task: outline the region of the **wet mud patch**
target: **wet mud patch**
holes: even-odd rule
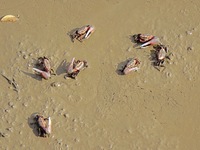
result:
[[[194,0],[193,3],[184,0],[181,6],[179,1],[170,2],[130,1],[126,0],[119,3],[113,0],[93,1],[82,2],[77,0],[70,2],[66,0],[40,2],[31,1],[21,6],[22,0],[9,2],[5,1],[3,5],[7,6],[11,4],[16,7],[10,8],[14,15],[20,14],[20,19],[17,23],[1,24],[1,59],[2,68],[10,80],[13,76],[20,87],[20,92],[17,96],[7,81],[0,77],[1,86],[0,99],[1,106],[0,111],[1,120],[0,139],[0,149],[114,149],[166,149],[183,150],[199,148],[198,140],[200,136],[196,131],[199,127],[199,103],[198,99],[199,79],[199,55],[198,51],[199,27],[198,1]],[[165,73],[159,72],[153,68],[149,58],[151,47],[138,51],[131,38],[132,33],[154,33],[160,37],[164,37],[163,41],[168,43],[176,55],[173,61],[166,65]],[[54,129],[52,138],[47,139],[36,138],[37,133],[34,126],[29,125],[32,121],[30,114],[36,111],[47,114],[51,114],[54,118],[53,125]],[[62,65],[62,59],[78,57],[87,59],[91,64],[90,69],[79,76],[77,80],[65,80],[62,75],[66,72],[67,63]],[[47,81],[42,80],[40,76],[35,75],[32,69],[36,59],[41,56],[49,56],[54,64],[58,76]],[[66,34],[70,30],[80,25],[93,23],[97,30],[96,35],[86,43],[82,44],[77,41],[73,44]],[[141,58],[141,71],[136,74],[122,77],[118,70],[122,69],[126,63],[125,59],[133,56]],[[37,6],[37,10],[34,14],[30,8]],[[6,9],[0,9],[1,14],[5,14]],[[167,12],[160,10],[160,6],[167,10]],[[172,23],[166,25],[166,21]],[[130,34],[130,40],[126,36]],[[44,4],[47,11],[44,11]],[[183,32],[188,29],[188,33]]]

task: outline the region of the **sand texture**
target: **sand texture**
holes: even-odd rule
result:
[[[12,80],[12,77],[18,85],[17,93],[4,77],[0,75],[0,150],[7,150],[84,150],[198,150],[200,146],[200,69],[200,41],[200,28],[199,24],[200,0],[178,0],[174,1],[148,0],[84,0],[0,0],[0,17],[7,15],[19,16],[19,20],[12,22],[0,22],[0,73]],[[152,46],[144,49],[136,49],[130,36],[140,33],[156,35],[169,50],[172,54],[171,59],[165,62],[166,69],[159,71],[152,66]],[[38,137],[32,117],[33,113],[40,113],[46,116],[50,116],[52,120],[52,133],[49,138]],[[34,73],[33,68],[38,57],[48,56],[52,67],[57,75],[45,80]],[[66,71],[66,63],[74,58],[88,61],[88,68],[80,72],[76,80],[64,78]],[[76,40],[72,42],[68,34],[71,30],[89,24],[94,25],[96,30],[89,39],[80,42]],[[139,71],[125,75],[121,75],[118,70],[122,68],[126,60],[136,56],[141,62]]]

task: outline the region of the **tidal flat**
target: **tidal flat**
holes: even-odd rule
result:
[[[19,16],[19,20],[15,22],[0,22],[0,72],[8,78],[17,84],[17,91],[4,77],[0,75],[0,150],[34,150],[39,149],[44,150],[48,149],[57,150],[156,150],[197,150],[200,146],[200,103],[199,98],[200,80],[199,76],[200,70],[200,55],[199,51],[200,45],[198,41],[200,36],[199,16],[200,8],[200,1],[196,0],[169,1],[147,0],[134,1],[126,0],[103,0],[99,1],[93,0],[82,1],[78,0],[37,0],[33,1],[21,0],[1,0],[0,17],[7,15]],[[141,33],[156,35],[169,50],[173,54],[170,60],[165,62],[166,68],[162,71],[158,71],[152,64],[151,56],[152,46],[142,49],[135,48],[130,36]],[[35,113],[40,113],[46,116],[50,116],[52,121],[52,132],[49,138],[38,137],[32,116]],[[32,69],[37,59],[44,56],[48,57],[56,75],[47,80],[41,78]],[[66,63],[74,58],[88,61],[88,67],[79,74],[76,80],[64,78],[66,71]],[[94,25],[95,31],[90,38],[81,42],[76,40],[73,44],[68,34],[71,30],[89,24]],[[126,75],[121,75],[118,71],[128,58],[138,58],[140,62],[140,69],[136,72],[132,72]]]

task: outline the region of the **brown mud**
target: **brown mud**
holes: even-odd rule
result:
[[[177,150],[200,149],[200,105],[199,96],[200,80],[199,76],[200,68],[200,60],[199,45],[200,29],[199,24],[200,2],[196,0],[169,1],[149,0],[134,1],[126,0],[103,0],[99,1],[93,0],[82,1],[78,0],[69,1],[65,0],[38,0],[32,1],[24,0],[12,1],[1,0],[0,16],[11,14],[19,17],[19,21],[11,23],[0,22],[0,72],[10,79],[14,79],[18,86],[18,92],[14,90],[12,85],[4,77],[0,75],[0,115],[1,119],[0,126],[0,149],[5,150],[21,149],[32,150],[39,149],[98,150],[106,150],[110,149],[117,150]],[[138,33],[146,33],[158,36],[164,44],[169,47],[169,51],[173,53],[171,60],[165,63],[167,69],[159,71],[152,66],[151,57],[152,47],[144,49],[136,49],[129,36]],[[39,138],[32,122],[32,115],[37,112],[52,118],[52,135],[48,138]],[[57,75],[48,80],[44,80],[33,72],[32,68],[38,57],[48,56]],[[64,79],[66,65],[63,61],[69,62],[74,57],[81,60],[87,60],[89,66],[79,74],[76,80],[70,79]],[[87,24],[95,25],[96,30],[90,38],[81,43],[76,40],[74,44],[68,35],[71,30]],[[118,71],[126,60],[132,57],[137,57],[141,62],[139,71],[123,76]]]

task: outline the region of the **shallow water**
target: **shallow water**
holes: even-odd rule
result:
[[[16,1],[8,1],[2,0],[0,11],[1,16],[8,14],[20,15],[20,21],[13,23],[0,23],[0,49],[1,53],[0,58],[1,64],[0,71],[8,77],[15,79],[19,86],[19,92],[14,91],[11,85],[1,75],[0,80],[1,88],[0,97],[0,114],[1,118],[0,127],[0,149],[10,150],[15,149],[70,149],[91,149],[100,150],[104,149],[123,150],[147,150],[165,150],[174,149],[179,150],[198,149],[200,137],[200,104],[198,96],[200,79],[198,77],[200,70],[200,55],[198,51],[200,32],[199,22],[200,2],[196,0],[190,1],[185,0],[173,2],[167,2],[155,0],[151,1],[147,0],[135,1],[104,0],[98,1],[90,0],[86,2],[61,0],[31,1],[20,0]],[[148,33],[158,36],[164,44],[168,46],[173,55],[170,61],[165,63],[166,69],[160,72],[151,65],[151,47],[144,49],[136,49],[129,36],[138,33]],[[52,118],[52,135],[48,138],[38,137],[32,122],[32,114],[37,112],[41,113]],[[48,80],[43,80],[32,71],[35,62],[39,56],[46,56],[50,58],[51,64],[57,75]],[[65,70],[65,65],[63,61],[69,62],[73,57],[88,61],[89,67],[80,73],[76,80],[64,80]],[[87,24],[93,24],[97,29],[90,38],[82,43],[76,41],[72,43],[67,33],[73,29]],[[117,73],[123,62],[132,57],[136,57],[141,61],[140,70],[124,76]],[[55,82],[61,86],[55,87],[50,85]]]

